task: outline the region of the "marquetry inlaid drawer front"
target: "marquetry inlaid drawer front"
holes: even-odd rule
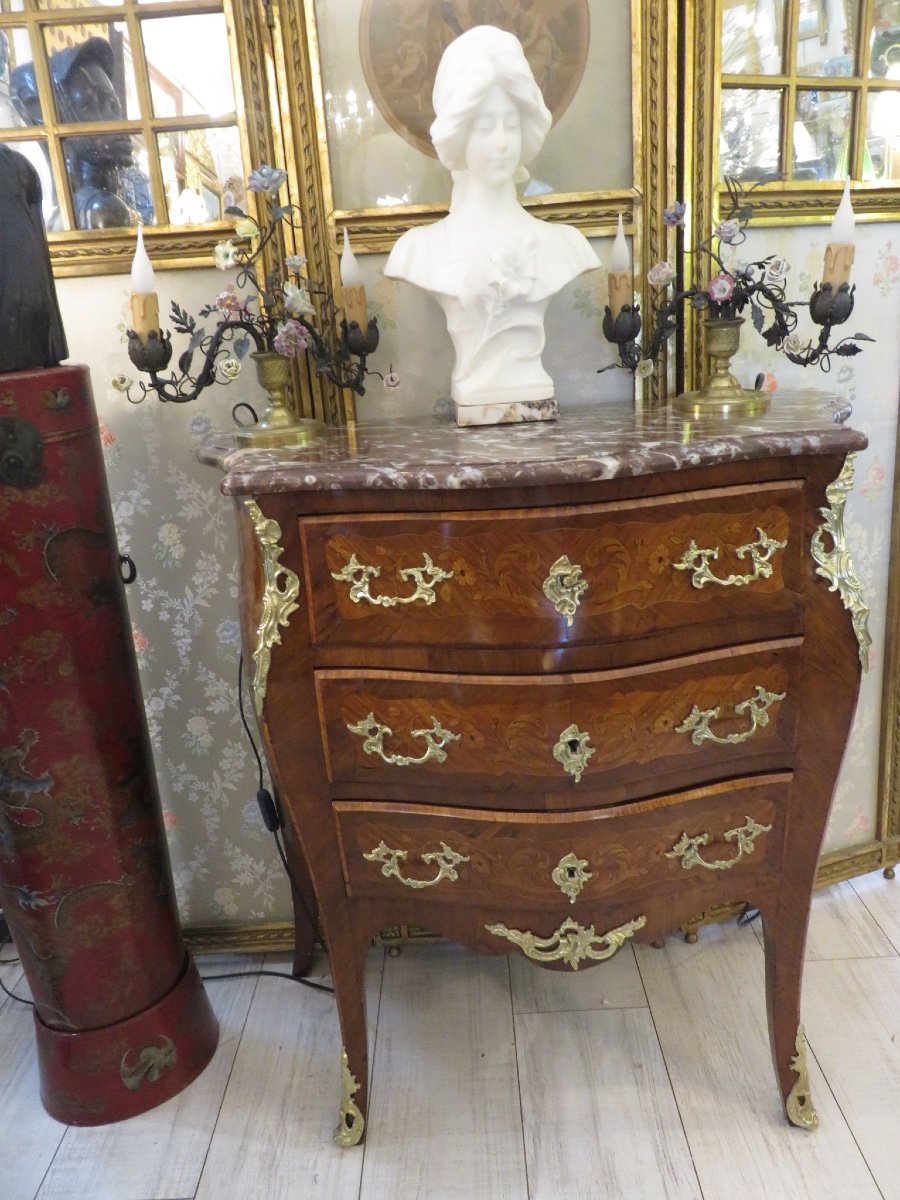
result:
[[[595,900],[628,893],[639,913],[642,900],[691,889],[721,888],[733,899],[751,898],[746,885],[779,867],[792,776],[783,773],[722,783],[616,809],[591,810],[580,813],[525,815],[518,813],[355,802],[337,802],[333,805],[348,895],[379,897],[420,893],[430,901],[481,905],[494,920],[503,920],[505,906],[558,908],[577,916]]]
[[[799,509],[801,484],[787,482],[695,492],[679,497],[552,509],[430,515],[398,514],[310,517],[300,521],[314,643],[341,645],[459,645],[506,646],[558,641],[568,643],[634,637],[695,624],[758,617],[782,620],[778,634],[798,631],[801,549]]]
[[[316,680],[328,773],[333,784],[363,784],[368,788],[450,789],[472,788],[474,805],[495,803],[481,793],[555,792],[566,806],[619,802],[639,782],[644,796],[665,776],[675,787],[748,771],[787,766],[791,759],[797,710],[794,694],[799,677],[801,641],[792,639],[631,669],[550,676],[461,676],[391,671],[319,671]],[[608,798],[589,797],[596,788],[609,792]]]

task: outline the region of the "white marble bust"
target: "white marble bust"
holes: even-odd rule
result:
[[[558,412],[553,382],[540,361],[545,342],[544,317],[549,300],[577,275],[601,265],[586,239],[572,226],[552,225],[530,215],[517,200],[516,181],[524,166],[539,152],[552,120],[517,37],[485,24],[465,32],[447,47],[438,66],[432,98],[436,117],[430,131],[437,156],[453,175],[450,215],[432,224],[407,231],[395,244],[384,271],[388,277],[405,280],[433,294],[443,309],[456,355],[450,388],[460,426],[553,418]]]

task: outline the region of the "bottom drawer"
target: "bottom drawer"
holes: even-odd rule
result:
[[[633,898],[662,896],[718,880],[726,899],[744,899],[749,881],[777,872],[781,863],[792,775],[781,773],[707,786],[621,807],[564,813],[524,813],[338,800],[333,806],[348,896],[384,898],[426,891],[429,902],[463,905],[575,906],[626,892]]]

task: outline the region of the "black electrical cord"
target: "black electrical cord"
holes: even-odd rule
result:
[[[0,980],[0,989],[8,996],[12,999],[20,1003],[28,1006],[35,1007],[34,1002],[17,995],[13,992]],[[8,965],[18,963],[18,959],[0,960],[3,965]],[[7,943],[8,939],[4,938],[0,943],[0,952]]]
[[[292,885],[293,895],[298,899],[311,928],[317,930],[316,921],[305,899],[292,874],[279,834],[283,824],[276,801],[266,787],[262,760],[246,716],[243,700],[243,653],[240,652],[238,667],[238,702],[241,722],[256,762],[258,778],[257,802],[266,829],[273,834],[275,845],[285,871]],[[334,994],[334,988],[282,972],[262,970],[258,972],[244,972],[205,976],[201,978],[211,981],[243,977],[251,975],[267,975],[290,980],[314,990]],[[320,939],[326,952],[328,947]]]

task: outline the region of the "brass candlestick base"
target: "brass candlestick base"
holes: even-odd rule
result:
[[[739,348],[741,326],[745,323],[742,318],[727,319],[711,318],[704,322],[706,353],[710,360],[710,373],[708,381],[700,390],[679,395],[671,403],[673,411],[698,417],[709,416],[723,417],[756,415],[766,411],[770,405],[767,393],[744,389],[729,371],[730,361]]]
[[[283,446],[304,446],[314,441],[324,433],[324,424],[316,419],[296,417],[287,405],[286,389],[290,374],[290,359],[274,351],[264,351],[251,354],[255,364],[259,383],[268,394],[270,403],[258,423],[236,431],[235,437],[238,445],[256,448]]]

